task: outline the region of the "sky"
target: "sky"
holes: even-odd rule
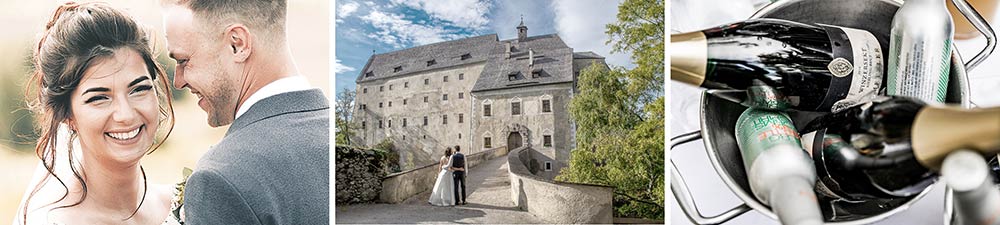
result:
[[[629,68],[634,67],[626,53],[611,54],[611,47],[605,44],[609,36],[604,33],[606,24],[616,21],[617,6],[622,0],[563,0],[551,1],[515,0],[337,0],[335,12],[335,57],[336,91],[355,88],[355,81],[373,51],[378,54],[439,42],[495,33],[502,40],[516,38],[516,27],[523,15],[529,36],[557,33],[576,52],[592,51],[605,57],[609,64]]]

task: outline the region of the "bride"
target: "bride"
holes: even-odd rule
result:
[[[450,147],[445,150],[445,154],[439,161],[439,167],[441,170],[438,175],[429,200],[429,203],[436,206],[453,206],[455,202],[454,199],[452,171],[451,170],[450,156],[452,155],[452,150]]]
[[[15,224],[177,224],[176,220],[169,216],[173,194],[172,186],[149,184],[140,160],[163,143],[173,126],[173,113],[166,75],[156,63],[146,31],[128,15],[104,3],[78,3],[68,2],[57,8],[34,50],[33,60],[35,71],[27,89],[28,104],[38,120],[39,137],[34,151],[41,162],[19,206]]]

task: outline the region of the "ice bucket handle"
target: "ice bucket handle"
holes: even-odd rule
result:
[[[720,224],[725,222],[752,209],[744,203],[737,206],[718,215],[706,217],[698,210],[692,195],[689,190],[687,185],[671,158],[670,162],[671,170],[671,190],[680,207],[690,221],[693,223],[701,225],[708,224]],[[671,150],[677,146],[697,140],[702,138],[700,130],[676,136],[671,139]]]
[[[967,71],[970,71],[987,58],[994,50],[996,46],[996,37],[994,31],[985,19],[973,8],[969,4],[966,0],[952,0],[952,1],[956,7],[971,24],[986,38],[987,44],[984,48],[967,62],[964,65]]]

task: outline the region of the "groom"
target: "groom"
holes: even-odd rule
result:
[[[452,164],[453,175],[454,183],[454,198],[456,202],[456,205],[463,205],[467,204],[466,200],[465,179],[466,162],[464,154],[460,153],[460,145],[454,146],[455,152],[452,156],[451,160]],[[459,188],[461,188],[461,195],[459,195]]]
[[[194,172],[187,181],[183,199],[186,224],[325,224],[329,222],[329,102],[320,90],[312,88],[304,77],[300,76],[289,49],[285,32],[286,0],[179,0],[165,4],[165,26],[170,57],[177,61],[173,85],[179,89],[187,88],[198,97],[198,106],[208,114],[208,125],[215,127],[230,125],[223,139],[200,159]]]

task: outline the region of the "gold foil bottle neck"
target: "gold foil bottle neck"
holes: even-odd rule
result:
[[[705,79],[705,75],[707,70],[707,40],[705,35],[701,32],[684,33],[671,35],[670,56],[671,61],[670,66],[671,72],[670,76],[672,80],[681,82],[697,86],[701,86]]]
[[[949,153],[964,149],[977,151],[983,154],[995,154],[1000,148],[1000,108],[986,109],[964,109],[956,107],[927,107],[918,113],[913,124],[911,140],[914,153],[917,160],[926,167],[938,172],[944,159]]]

